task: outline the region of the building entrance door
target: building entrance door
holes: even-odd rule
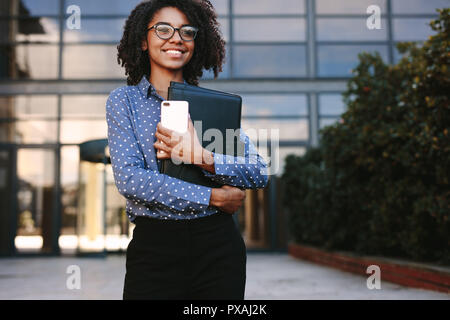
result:
[[[16,186],[16,231],[14,240],[16,252],[20,254],[25,253],[51,253],[55,254],[59,252],[58,240],[59,230],[56,217],[57,196],[55,188],[56,184],[56,149],[52,148],[26,148],[20,147],[17,149],[16,172],[15,182]]]
[[[15,250],[14,243],[14,238],[16,225],[15,220],[15,193],[14,191],[15,187],[13,178],[15,175],[15,151],[12,145],[0,145],[0,202],[1,206],[0,211],[0,255],[13,255]]]

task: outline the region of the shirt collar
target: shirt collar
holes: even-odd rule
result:
[[[141,80],[138,85],[139,91],[140,89],[141,94],[147,97],[147,100],[151,95],[155,95],[158,97],[162,98],[157,92],[153,85],[149,82],[146,75],[143,75]],[[184,80],[183,82],[186,84],[188,83]]]

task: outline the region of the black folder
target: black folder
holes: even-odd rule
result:
[[[168,92],[168,100],[177,100],[188,101],[189,105],[189,113],[192,121],[195,127],[195,121],[202,121],[201,133],[196,127],[198,137],[202,144],[202,146],[210,151],[235,156],[244,156],[244,145],[239,138],[239,131],[241,127],[241,118],[242,98],[238,95],[200,87],[178,82],[171,82]],[[220,184],[205,176],[201,168],[193,164],[174,164],[170,158],[162,161],[161,172],[170,176],[189,182],[200,185],[211,187],[220,187]],[[222,150],[213,150],[215,137],[210,141],[201,139],[206,131],[212,128],[220,130],[223,138],[223,146]],[[227,129],[235,130],[236,134],[227,138]]]

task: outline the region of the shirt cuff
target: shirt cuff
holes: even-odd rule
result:
[[[238,176],[237,172],[235,170],[237,165],[240,164],[240,160],[242,160],[241,164],[245,164],[245,158],[237,157],[215,153],[213,151],[214,163],[215,172],[214,174],[206,170],[202,169],[204,173],[207,177],[226,176]]]

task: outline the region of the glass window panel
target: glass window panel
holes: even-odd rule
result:
[[[301,14],[305,13],[305,7],[304,0],[280,0],[276,1],[270,0],[233,0],[233,14],[246,14],[250,15],[259,14]]]
[[[315,0],[316,12],[319,14],[356,14],[367,15],[367,8],[371,5],[376,5],[380,7],[382,13],[386,12],[386,0],[342,0],[338,1],[334,0]]]
[[[366,18],[319,18],[317,21],[317,39],[321,41],[376,41],[387,40],[387,27],[388,27],[386,19],[381,19],[381,29],[377,29],[369,30],[366,25]]]
[[[77,42],[110,41],[120,41],[123,33],[123,28],[125,23],[125,19],[89,19],[87,18],[82,20],[81,30],[74,29],[72,30],[66,28],[64,35],[64,42]]]
[[[230,66],[229,59],[230,61],[229,47],[226,47],[226,50],[225,61],[222,67],[223,71],[219,73],[218,78],[218,79],[222,79],[229,78],[230,76]],[[214,74],[212,70],[203,70],[203,75],[201,79],[214,79]]]
[[[399,41],[425,41],[431,35],[436,34],[429,25],[431,19],[423,18],[397,18],[393,20],[393,36],[394,40]]]
[[[277,94],[279,95],[273,94],[246,94],[242,96],[243,101],[242,112],[243,116],[268,116],[291,115],[302,115],[306,116],[308,114],[307,107],[307,96],[303,94]]]
[[[106,95],[73,95],[68,96],[62,96],[62,118],[105,118],[105,108],[107,97]]]
[[[0,97],[0,119],[6,119],[15,118],[15,97],[13,96],[3,96],[5,97]]]
[[[6,46],[0,46],[0,78],[27,79],[47,79],[56,78],[58,75],[58,63],[59,51],[57,45],[49,45],[32,44],[28,45]]]
[[[257,18],[247,19],[235,18],[233,21],[233,30],[234,32],[233,37],[234,41],[258,42],[259,41],[267,42],[272,41],[280,42],[293,41],[306,41],[306,26],[305,19],[301,18],[263,18],[265,19]]]
[[[19,9],[21,14],[22,15],[30,15],[34,16],[45,15],[55,15],[59,14],[60,7],[59,6],[60,0],[21,0],[20,2],[24,7]]]
[[[271,175],[277,175],[279,176],[283,174],[285,165],[285,160],[288,155],[293,154],[299,156],[303,156],[306,152],[306,147],[286,147],[272,146],[272,153],[268,154],[269,152],[267,147],[258,147],[257,150],[259,155],[264,158],[268,167],[269,173]]]
[[[37,17],[36,18],[22,19],[0,19],[0,28],[3,32],[0,32],[0,40],[2,43],[19,42],[59,42],[59,27],[57,19]],[[18,30],[13,34],[12,30]]]
[[[63,76],[66,78],[118,78],[125,78],[125,69],[119,66],[117,62],[117,50],[116,45],[69,45],[64,47],[63,60]]]
[[[229,13],[229,0],[210,0],[215,10],[218,15],[228,15]]]
[[[393,56],[394,64],[398,63],[403,57],[410,57],[409,53],[401,54],[396,47],[394,47],[393,54]],[[422,43],[418,42],[416,42],[416,45],[419,47],[423,46],[422,45]]]
[[[19,149],[17,153],[17,174],[19,183],[17,193],[17,227],[15,240],[15,244],[18,252],[47,252],[51,250],[52,218],[54,207],[55,183],[54,179],[55,171],[55,154],[53,150],[31,149]]]
[[[450,6],[450,1],[448,0],[392,0],[392,10],[394,14],[433,14],[433,13],[437,14],[435,10],[438,8],[444,8]]]
[[[282,175],[284,172],[285,164],[285,160],[287,156],[293,154],[299,156],[303,156],[306,152],[306,148],[304,147],[280,147],[279,150],[280,168],[279,173],[276,175]]]
[[[394,47],[393,56],[394,64],[396,64],[406,55],[400,54],[400,53],[396,47]]]
[[[234,45],[233,75],[237,77],[301,77],[306,75],[306,51],[304,45]]]
[[[14,135],[14,142],[17,143],[27,144],[31,143],[35,144],[40,143],[55,143],[57,140],[57,121],[46,121],[35,120],[31,121],[17,121],[11,124]]]
[[[62,209],[61,234],[65,235],[70,234],[76,234],[75,230],[77,213],[78,188],[79,156],[79,146],[65,146],[61,148],[61,179],[62,195],[61,199],[62,205]]]
[[[279,120],[277,119],[242,119],[242,123],[241,125],[244,131],[257,132],[262,141],[264,136],[263,135],[265,131],[270,139],[272,129],[279,130],[279,140],[307,140],[309,136],[308,120],[304,119],[294,119],[296,120],[284,119]]]
[[[352,69],[358,65],[358,54],[363,51],[372,53],[376,51],[380,53],[382,58],[386,63],[388,60],[388,50],[387,46],[371,45],[320,45],[318,48],[318,58],[319,60],[318,65],[319,69],[318,72],[319,76],[334,77],[347,77],[351,76]]]
[[[106,120],[61,120],[61,143],[75,143],[79,144],[89,140],[98,139],[105,139],[107,136],[107,127]]]
[[[222,34],[225,41],[226,42],[228,43],[229,41],[229,19],[227,18],[219,18],[218,21],[219,25],[220,23],[220,28],[219,28]]]
[[[81,14],[104,15],[129,15],[134,8],[142,1],[140,0],[94,0],[96,1],[88,0],[72,0],[68,1],[66,0],[66,8],[70,5],[78,5],[81,10]]]
[[[322,129],[327,126],[333,125],[338,122],[339,122],[340,118],[328,118],[324,119],[320,119],[319,122],[320,129]]]
[[[18,95],[20,96],[4,97],[0,97],[0,118],[17,118],[24,119],[53,118],[57,118],[57,96],[45,95],[40,96],[32,95]]]
[[[342,99],[342,95],[340,94],[320,94],[319,99],[320,115],[340,115],[344,112],[345,112],[346,107]]]
[[[0,142],[15,142],[16,138],[17,131],[15,129],[15,123],[9,120],[0,119]]]

